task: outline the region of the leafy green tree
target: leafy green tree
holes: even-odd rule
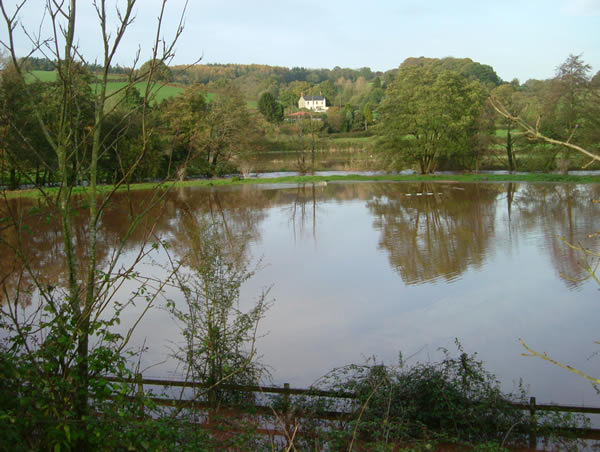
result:
[[[160,125],[157,109],[150,106],[147,100],[142,97],[134,86],[130,86],[129,88],[110,99],[110,113],[106,116],[107,132],[104,139],[108,142],[113,144],[100,160],[99,167],[104,180],[114,182],[127,176],[129,181],[136,182],[146,179],[158,178],[164,156],[163,144],[158,134],[153,134],[144,138],[144,127],[151,129],[158,129]],[[137,161],[143,152],[143,159]],[[131,167],[135,170],[130,172]]]
[[[330,133],[336,133],[341,132],[343,127],[344,121],[344,114],[340,107],[334,106],[328,109],[326,118],[327,124],[328,129]]]
[[[198,158],[204,145],[205,123],[209,107],[203,92],[197,85],[193,85],[176,97],[165,102],[161,106],[162,124],[166,126],[163,134],[168,140],[166,166],[164,170],[168,178],[176,176],[183,179],[188,164]]]
[[[542,133],[557,140],[568,142],[572,140],[584,146],[588,144],[579,139],[581,134],[585,134],[585,129],[588,122],[590,86],[590,79],[589,74],[591,67],[585,63],[580,55],[569,55],[565,61],[558,67],[554,78],[540,84],[537,93],[538,108],[529,113],[529,122],[539,122],[539,128]],[[571,155],[570,149],[554,145],[551,149],[552,162],[562,153],[562,157],[557,163],[563,172],[568,172],[569,160]]]
[[[572,149],[594,160],[598,160],[593,151],[600,139],[599,129],[600,98],[589,77],[590,67],[582,61],[581,56],[570,55],[558,68],[554,79],[542,81],[528,80],[518,91],[519,103],[529,106],[520,110],[513,110],[508,100],[492,96],[491,102],[497,113],[506,119],[517,124],[525,136],[535,142],[545,142],[547,146],[547,169],[553,169],[557,157],[563,155],[558,163],[562,171],[566,172],[572,162]]]
[[[350,103],[347,103],[344,107],[343,112],[343,116],[344,118],[342,126],[342,131],[347,132],[351,131],[353,126],[355,113],[354,108]]]
[[[286,108],[292,109],[297,108],[299,99],[302,93],[307,94],[311,90],[312,86],[310,83],[303,81],[293,81],[285,88],[280,91],[279,98],[279,102]]]
[[[44,105],[42,93],[43,85],[38,82],[31,84],[27,87],[14,67],[9,64],[0,74],[0,150],[1,160],[0,175],[2,179],[1,185],[7,185],[12,189],[16,189],[23,180],[27,183],[40,183],[40,169],[44,170],[44,174],[56,167],[47,154],[48,146],[45,146],[44,139],[36,123],[31,103],[27,102],[27,89],[36,97],[38,105]],[[41,167],[45,157],[48,167]],[[36,174],[35,179],[31,179],[31,174],[34,169]],[[8,181],[3,179],[8,175]]]
[[[368,102],[367,102],[363,108],[362,112],[364,123],[364,130],[366,131],[368,130],[368,126],[373,123],[373,114],[371,106]]]
[[[378,87],[373,87],[369,93],[368,97],[367,102],[374,106],[378,106],[381,102],[385,96],[385,92],[382,88]]]
[[[248,110],[246,101],[237,87],[232,83],[225,81],[213,87],[217,95],[208,103],[202,91],[199,87],[193,87],[166,103],[163,108],[163,116],[166,133],[170,134],[171,142],[169,165],[169,178],[176,173],[178,178],[184,178],[187,171],[208,176],[218,175],[233,171],[234,163],[245,156],[249,149],[253,149],[259,135],[255,120]]]
[[[61,126],[61,114],[64,114],[63,87],[64,81],[60,80],[53,82],[24,82],[20,74],[23,70],[11,63],[2,73],[0,96],[2,104],[2,113],[6,126],[4,128],[5,154],[8,158],[10,185],[16,189],[19,181],[32,185],[46,183],[47,178],[57,171],[56,155],[47,139],[44,129],[40,127],[38,122],[40,118],[51,133],[56,133]],[[93,78],[81,63],[72,64],[70,87],[75,112],[71,120],[73,141],[77,142],[76,153],[67,169],[70,184],[80,182],[81,178],[77,176],[77,164],[85,165],[88,161],[92,138],[86,132],[94,122],[94,109],[91,84]],[[21,58],[20,62],[27,62]]]
[[[498,86],[503,82],[491,66],[475,62],[471,62],[466,65],[462,71],[462,74],[468,78],[478,80],[485,85]]]
[[[270,92],[265,92],[260,96],[258,103],[258,109],[263,115],[267,121],[274,123],[281,123],[283,120],[283,106],[275,100],[274,96]]]
[[[140,68],[138,72],[138,77],[145,79],[151,79],[152,81],[163,82],[167,82],[171,80],[172,76],[172,71],[163,60],[159,59],[152,59],[145,62]]]
[[[313,90],[313,94],[318,95],[322,95],[326,100],[328,106],[332,105],[337,95],[337,90],[335,86],[331,80],[326,80],[317,85]]]
[[[559,119],[564,128],[564,132],[563,138],[571,137],[577,127],[579,127],[583,121],[585,107],[589,90],[591,65],[584,63],[581,55],[576,55],[570,54],[564,62],[559,67],[557,71],[553,86],[559,96],[557,107]]]
[[[524,107],[520,99],[519,93],[515,88],[513,84],[504,84],[492,90],[491,95],[502,103],[513,116],[518,116]],[[504,118],[504,126],[506,129],[506,140],[505,145],[507,156],[507,163],[509,172],[515,171],[516,167],[514,152],[515,137],[514,134],[517,123],[511,118]]]
[[[470,139],[477,131],[475,124],[484,100],[484,91],[479,82],[467,80],[456,72],[444,71],[435,71],[431,65],[413,65],[400,68],[395,79],[388,88],[386,98],[378,110],[381,118],[379,132],[382,136],[382,142],[391,166],[398,167],[416,164],[423,175],[434,171],[442,159],[451,163],[458,155],[470,152]]]
[[[580,145],[575,143],[570,140],[562,140],[558,139],[553,136],[553,131],[547,132],[541,128],[542,116],[538,113],[537,119],[534,115],[532,122],[530,116],[526,115],[527,112],[515,116],[508,111],[507,107],[503,105],[501,101],[492,95],[489,99],[492,106],[497,113],[508,120],[514,121],[522,131],[523,135],[529,139],[535,141],[542,142],[559,147],[567,148],[570,150],[574,150],[591,159],[591,161],[600,162],[600,156],[596,153],[587,149]],[[541,83],[532,83],[529,80],[526,85],[538,85]]]
[[[592,89],[593,88],[600,88],[600,71],[599,71],[592,77],[591,82]]]

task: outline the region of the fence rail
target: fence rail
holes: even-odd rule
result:
[[[219,384],[219,389],[234,391],[283,395],[283,409],[285,415],[290,406],[290,395],[300,395],[349,399],[357,399],[352,392],[334,391],[300,388],[291,388],[288,383],[284,383],[283,387],[275,386]],[[514,407],[530,413],[530,444],[535,446],[538,431],[537,414],[550,411],[557,412],[566,412],[588,414],[600,414],[600,407],[548,404],[537,404],[535,397],[530,397],[529,403],[510,403]],[[129,383],[136,385],[138,393],[144,394],[144,386],[178,387],[187,388],[204,388],[208,390],[213,388],[209,385],[197,382],[144,378],[138,373],[134,379],[124,379],[113,377],[107,377],[108,381]],[[180,399],[170,399],[152,396],[151,400],[161,406],[210,408],[209,402]],[[592,428],[564,428],[560,429],[581,439],[600,439],[600,429]],[[336,411],[325,411],[319,413],[319,419],[332,420],[348,419],[352,413]],[[251,408],[261,414],[273,414],[273,408],[266,406],[256,405]]]

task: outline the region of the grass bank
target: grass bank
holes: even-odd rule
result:
[[[119,190],[140,190],[173,187],[188,187],[197,186],[202,187],[285,183],[294,184],[345,181],[359,181],[363,182],[372,181],[403,182],[513,182],[536,183],[572,183],[583,184],[600,183],[600,176],[584,176],[541,173],[489,175],[468,173],[460,175],[357,175],[353,174],[345,175],[314,176],[310,175],[302,176],[287,176],[272,178],[252,178],[244,179],[237,177],[230,178],[190,180],[181,182],[145,183],[138,183],[122,186]],[[33,188],[24,190],[6,191],[2,194],[7,198],[28,197],[39,197],[39,192]],[[85,187],[75,187],[73,193],[85,193]],[[108,191],[114,188],[110,185],[102,185],[99,190]],[[46,192],[50,193],[58,188],[46,188]]]

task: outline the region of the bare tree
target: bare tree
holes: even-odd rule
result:
[[[145,156],[150,132],[146,118],[156,68],[172,60],[175,45],[183,30],[183,19],[187,3],[183,7],[171,39],[164,38],[164,27],[168,0],[163,0],[158,14],[152,48],[151,64],[141,73],[135,72],[136,54],[127,86],[115,92],[108,92],[109,71],[115,55],[134,19],[135,0],[125,0],[115,7],[116,23],[112,24],[106,0],[93,0],[103,51],[101,68],[92,91],[93,120],[83,122],[81,99],[77,92],[82,66],[87,63],[78,46],[78,35],[89,32],[80,27],[77,0],[46,0],[44,22],[37,31],[22,23],[21,16],[31,1],[21,0],[14,6],[0,0],[0,9],[8,38],[0,41],[0,46],[9,54],[10,62],[22,80],[34,113],[36,125],[40,129],[58,164],[58,189],[36,186],[42,207],[42,214],[58,218],[65,282],[63,288],[60,281],[49,283],[36,272],[34,263],[27,260],[22,239],[10,242],[0,235],[0,245],[11,249],[22,270],[20,276],[27,275],[33,286],[30,293],[39,299],[39,309],[26,319],[19,312],[19,300],[24,296],[20,287],[10,292],[4,276],[1,282],[6,301],[2,308],[2,326],[9,332],[11,344],[7,350],[31,364],[30,380],[45,381],[54,405],[49,410],[62,428],[68,448],[84,449],[88,440],[83,432],[90,412],[91,394],[91,379],[111,371],[113,357],[120,360],[138,320],[123,337],[118,338],[107,329],[118,318],[119,308],[107,322],[102,319],[112,307],[115,296],[126,280],[139,277],[134,266],[158,245],[149,243],[141,247],[133,263],[125,266],[119,263],[128,238],[141,223],[145,215],[164,195],[165,191],[155,191],[144,208],[129,205],[129,227],[106,263],[98,262],[99,227],[105,209],[116,193],[128,180]],[[141,108],[142,126],[142,147],[136,159],[109,191],[98,187],[98,162],[116,144],[107,138],[115,135],[107,133],[107,115],[120,105],[119,95],[134,86],[141,79],[147,80]],[[54,62],[57,78],[55,87],[59,108],[50,121],[27,85],[25,64],[28,56],[41,55]],[[8,207],[2,226],[3,231],[11,229],[19,236],[26,227],[28,215]],[[19,29],[30,40],[31,52],[23,59],[16,53]],[[84,231],[76,231],[72,220],[74,208],[86,214],[87,222]],[[98,351],[107,343],[111,344],[111,356],[98,360]],[[128,126],[124,122],[117,125],[117,137]],[[156,296],[155,292],[146,298],[146,311]],[[148,241],[155,240],[151,226],[146,233]],[[157,291],[164,285],[164,280],[154,286]],[[44,29],[50,29],[49,36],[41,36]],[[107,100],[111,98],[117,99],[108,107]],[[26,139],[19,129],[13,132]],[[85,187],[75,187],[83,180]]]

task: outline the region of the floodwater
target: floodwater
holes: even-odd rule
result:
[[[597,318],[600,311],[599,286],[592,280],[583,281],[585,256],[561,239],[597,250],[600,215],[600,185],[489,183],[330,183],[175,189],[162,203],[154,208],[129,240],[121,264],[133,263],[141,246],[159,240],[168,242],[171,260],[185,262],[197,243],[197,227],[201,220],[217,221],[224,247],[236,262],[247,262],[251,268],[260,261],[258,273],[241,288],[241,309],[251,306],[264,288],[270,287],[269,298],[274,302],[259,327],[258,351],[277,385],[287,381],[294,387],[306,387],[333,368],[372,359],[392,365],[397,364],[400,352],[407,365],[441,359],[440,347],[456,352],[455,340],[485,363],[486,368],[497,376],[506,391],[516,390],[521,378],[538,402],[600,406],[599,396],[585,379],[538,358],[525,357],[519,338],[532,348],[594,376],[600,376]],[[134,332],[134,347],[147,347],[140,361],[146,377],[176,377],[178,370],[170,354],[181,340],[180,328],[164,308],[164,297],[183,302],[177,291],[168,287]],[[26,252],[44,281],[58,286],[61,280],[59,229],[54,221],[43,216],[30,224],[32,234],[24,234]],[[106,264],[129,224],[130,206],[138,208],[148,202],[150,193],[136,192],[116,198],[101,222],[99,259]],[[161,277],[169,270],[166,252],[160,251],[148,255],[138,266],[140,274]],[[143,303],[138,302],[123,314],[122,325],[132,324]],[[0,262],[2,276],[16,270],[12,259],[4,258]],[[85,243],[86,230],[75,215],[77,241]],[[122,301],[135,288],[133,280],[118,292]],[[2,230],[4,240],[19,242],[13,230]],[[12,205],[29,208],[31,201],[22,200]],[[14,289],[16,282],[6,281]]]

